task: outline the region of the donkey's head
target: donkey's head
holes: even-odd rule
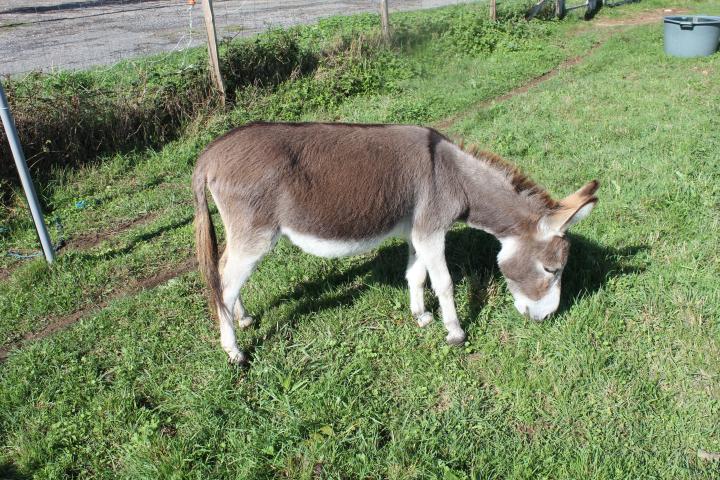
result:
[[[498,257],[498,263],[513,296],[515,305],[519,312],[535,320],[541,320],[556,311],[559,306],[561,277],[568,258],[569,242],[564,235],[568,228],[590,214],[598,199],[593,195],[599,186],[598,181],[592,181],[559,202],[556,208],[550,210],[522,234],[501,239],[502,247]]]

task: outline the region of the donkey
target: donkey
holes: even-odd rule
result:
[[[324,257],[347,256],[369,251],[391,236],[408,239],[409,257],[406,273],[412,314],[420,327],[430,324],[433,315],[424,308],[424,285],[428,274],[437,297],[449,344],[462,344],[466,338],[456,313],[452,282],[444,256],[445,233],[458,221],[494,235],[502,244],[497,260],[519,312],[539,321],[556,311],[559,303],[561,276],[568,257],[569,243],[564,235],[568,228],[588,215],[596,203],[597,181],[592,181],[559,202],[552,199],[549,194],[495,154],[473,150],[466,151],[435,130],[418,126],[317,123],[251,123],[233,130],[212,142],[200,155],[192,179],[195,208],[196,245],[199,268],[208,285],[220,324],[221,344],[233,364],[247,361],[235,342],[234,319],[242,329],[252,324],[240,297],[240,290],[260,261],[282,234],[305,252]],[[226,248],[219,262],[217,242],[206,199],[206,186],[214,200],[226,231]]]

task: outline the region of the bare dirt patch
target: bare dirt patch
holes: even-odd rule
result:
[[[193,257],[186,259],[186,260],[175,268],[164,270],[152,276],[138,280],[130,292],[124,293],[127,295],[138,293],[139,291],[153,288],[190,271],[197,267],[197,260]]]
[[[437,400],[433,408],[433,410],[439,413],[442,413],[448,410],[452,406],[453,400],[451,395],[447,388],[442,386],[439,391]]]
[[[71,239],[66,242],[65,247],[74,250],[82,250],[91,248],[106,240],[132,228],[146,224],[154,220],[158,216],[158,212],[149,212],[134,219],[121,222],[105,231],[93,232],[81,235]]]
[[[635,16],[629,18],[611,19],[607,19],[594,22],[594,25],[601,27],[628,26],[643,25],[656,23],[659,25],[663,23],[663,16],[683,14],[688,12],[690,10],[679,8],[669,8],[665,9],[660,9],[642,12]]]

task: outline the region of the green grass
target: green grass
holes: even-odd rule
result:
[[[244,288],[245,303],[260,323],[239,335],[239,342],[254,358],[248,370],[229,367],[207,308],[202,282],[194,271],[136,295],[122,296],[63,331],[15,350],[0,368],[0,477],[19,478],[668,478],[719,478],[720,464],[698,459],[697,450],[720,452],[720,186],[720,150],[718,109],[720,56],[689,60],[664,57],[661,25],[603,28],[572,22],[550,24],[537,48],[442,56],[430,44],[399,55],[405,74],[372,92],[351,96],[328,108],[286,109],[300,85],[282,85],[259,101],[199,125],[160,150],[110,156],[101,163],[58,175],[42,192],[70,236],[100,230],[151,211],[157,214],[151,222],[127,231],[88,250],[63,252],[51,269],[38,260],[18,265],[0,285],[0,339],[4,346],[58,317],[119,293],[133,281],[182,262],[192,251],[188,178],[197,154],[215,135],[250,116],[429,123],[470,109],[451,131],[508,157],[560,197],[592,178],[601,180],[600,205],[572,234],[573,245],[559,313],[543,324],[520,318],[495,264],[498,243],[487,235],[459,226],[448,235],[448,260],[456,285],[456,303],[469,340],[463,348],[446,347],[441,322],[419,330],[410,316],[404,277],[405,244],[392,241],[376,252],[350,259],[325,260],[305,255],[282,240]],[[522,95],[477,111],[471,105],[505,92],[583,52],[598,40],[605,41],[590,57]],[[33,246],[34,235],[22,212],[14,212],[0,241],[1,250]],[[657,0],[601,12],[600,17],[616,18],[669,4]],[[717,1],[692,7],[704,13],[720,13]],[[428,292],[429,305],[437,312],[437,303]]]

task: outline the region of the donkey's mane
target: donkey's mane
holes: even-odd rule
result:
[[[467,153],[478,159],[486,162],[491,166],[505,174],[516,192],[538,200],[542,206],[548,209],[553,210],[559,208],[559,203],[542,187],[528,177],[515,165],[509,162],[497,154],[483,150],[475,144],[466,146],[462,142],[459,147]]]

